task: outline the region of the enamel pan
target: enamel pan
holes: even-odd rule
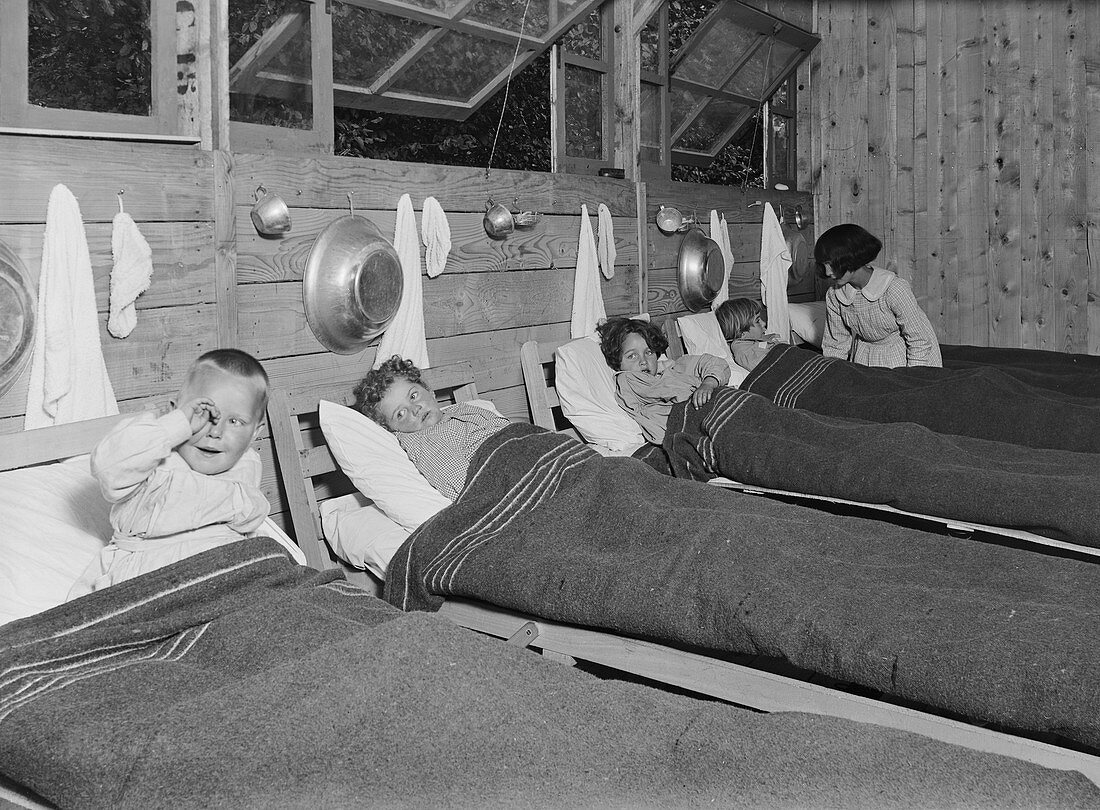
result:
[[[397,312],[403,290],[403,278],[399,258],[392,245],[370,220],[355,214],[343,216],[329,224],[317,237],[309,254],[303,280],[304,307],[307,321],[315,336],[329,351],[340,354],[352,354],[360,351],[385,330]]]
[[[30,276],[18,256],[4,244],[0,242],[0,396],[4,395],[12,386],[30,359],[33,347],[36,319],[36,297],[31,284]]]
[[[678,255],[678,282],[680,294],[687,308],[694,312],[705,310],[716,297],[725,279],[725,270],[724,259],[720,248],[716,242],[706,236],[700,228],[691,226],[683,236]]]

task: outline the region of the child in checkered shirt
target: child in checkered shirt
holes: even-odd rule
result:
[[[393,433],[416,467],[432,486],[453,501],[465,485],[469,465],[476,451],[485,440],[510,424],[510,420],[488,409],[466,402],[440,408],[431,389],[424,384],[421,371],[413,362],[395,355],[367,374],[355,389],[355,408]]]

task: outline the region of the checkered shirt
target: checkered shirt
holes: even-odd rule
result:
[[[444,417],[437,424],[420,431],[396,434],[398,441],[416,467],[431,485],[451,500],[455,500],[465,485],[470,462],[480,445],[491,436],[510,424],[510,420],[484,408],[466,403],[461,403],[443,408]]]

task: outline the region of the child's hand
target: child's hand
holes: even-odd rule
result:
[[[697,408],[707,403],[719,385],[713,378],[708,378],[693,392],[692,399],[693,406]]]
[[[220,417],[219,412],[214,402],[206,397],[197,397],[179,406],[179,410],[189,419],[192,437],[208,431],[211,425],[217,422]]]

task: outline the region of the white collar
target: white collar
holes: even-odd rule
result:
[[[850,305],[860,292],[867,301],[877,301],[886,291],[892,281],[896,278],[896,274],[891,271],[872,266],[872,274],[867,284],[861,288],[854,287],[849,283],[840,288],[836,288],[836,296],[843,305]]]

